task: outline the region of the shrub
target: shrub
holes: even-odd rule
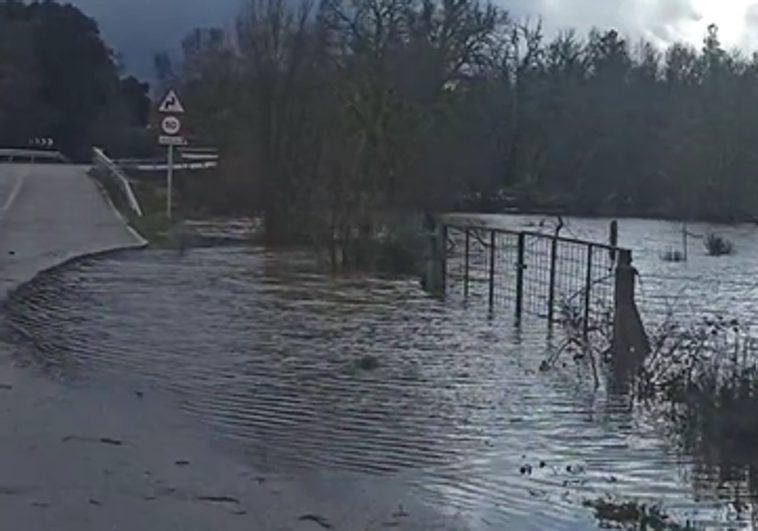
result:
[[[686,260],[684,252],[677,249],[669,248],[660,255],[661,260],[668,262],[682,262]]]
[[[735,251],[732,243],[724,237],[714,233],[710,233],[705,236],[704,243],[707,254],[711,256],[715,256],[730,255]]]
[[[667,515],[660,505],[651,505],[635,501],[616,500],[612,498],[585,500],[583,506],[593,510],[595,518],[603,528],[616,529],[622,529],[631,531],[644,530],[675,531],[687,531],[695,529],[688,523],[680,524]]]
[[[652,415],[666,419],[672,429],[671,433],[681,449],[707,468],[706,481],[715,492],[725,492],[724,487],[731,485],[739,492],[747,492],[752,499],[758,499],[758,484],[755,480],[758,458],[755,449],[758,445],[758,343],[749,336],[749,329],[737,320],[720,315],[707,316],[693,322],[679,322],[669,315],[657,328],[649,330],[650,352],[639,371],[632,375],[630,385],[615,385],[614,371],[597,370],[613,364],[612,340],[613,320],[611,315],[602,313],[586,323],[578,307],[567,301],[557,322],[566,339],[542,364],[542,371],[554,367],[561,353],[573,354],[574,361],[587,360],[592,366],[592,373],[586,370],[579,373],[596,380],[605,372],[608,392],[628,393],[632,404]]]

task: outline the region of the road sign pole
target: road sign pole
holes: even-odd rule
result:
[[[166,210],[167,219],[170,221],[172,218],[172,207],[173,179],[173,171],[174,145],[168,145],[167,170],[167,187]]]
[[[166,198],[166,216],[169,221],[172,219],[173,199],[174,145],[183,145],[186,143],[181,134],[182,124],[180,118],[175,115],[183,115],[185,111],[175,91],[171,89],[166,94],[158,107],[157,111],[163,115],[160,126],[162,134],[158,138],[159,143],[163,145],[167,145],[167,170],[166,183],[167,187]]]

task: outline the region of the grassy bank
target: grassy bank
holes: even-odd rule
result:
[[[170,242],[172,231],[175,223],[168,219],[165,209],[165,192],[161,201],[160,194],[145,187],[135,186],[133,190],[143,212],[142,216],[137,215],[129,206],[126,198],[118,185],[94,168],[89,172],[91,176],[128,223],[135,230],[152,245],[163,246]]]
[[[270,241],[264,231],[249,235],[244,241],[249,244],[275,248],[311,250],[322,270],[343,274],[363,273],[391,277],[418,277],[423,273],[426,243],[421,226],[423,216],[407,214],[385,214],[373,216],[368,230],[359,230],[353,226],[329,226],[330,216],[316,213],[296,212],[286,216],[285,241]],[[174,196],[175,212],[171,221],[166,214],[166,188],[159,179],[145,178],[131,184],[143,212],[142,217],[135,214],[128,204],[121,189],[112,179],[93,170],[92,175],[129,224],[154,246],[171,247],[215,240],[218,244],[229,239],[208,237],[191,232],[184,223],[185,219],[201,220],[211,218],[214,209],[204,208],[201,201],[189,191],[176,190]]]

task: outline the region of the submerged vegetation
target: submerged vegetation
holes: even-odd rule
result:
[[[678,249],[668,248],[660,255],[661,260],[668,262],[681,262],[686,261],[686,256],[684,251]]]
[[[731,241],[730,241],[724,237],[714,233],[708,233],[704,239],[704,243],[707,253],[711,256],[731,255],[734,251],[734,247]]]
[[[597,521],[604,528],[619,529],[629,531],[694,531],[695,528],[688,523],[682,524],[671,518],[660,505],[654,505],[633,501],[622,501],[611,498],[601,498],[592,500],[585,500],[582,505],[592,510]]]
[[[676,442],[684,452],[698,457],[698,461],[710,471],[704,477],[713,477],[713,484],[694,486],[727,498],[738,509],[743,503],[758,504],[758,458],[754,451],[758,441],[758,346],[750,336],[748,327],[733,319],[720,316],[707,317],[695,322],[680,322],[671,316],[649,333],[651,352],[638,372],[632,375],[632,385],[622,388],[629,391],[632,404],[648,414],[665,418],[670,424]],[[566,339],[562,347],[543,364],[543,369],[552,368],[561,353],[570,352],[577,363],[598,359],[609,393],[621,388],[613,385],[614,372],[610,369],[615,362],[611,348],[613,320],[606,312],[592,318],[590,340],[584,341],[581,312],[566,310],[576,318],[561,320]],[[656,527],[650,523],[649,527],[621,527],[632,529],[685,529],[678,527]],[[599,378],[594,365],[587,377]],[[613,513],[626,511],[627,507],[613,507]],[[593,505],[599,516],[602,507]],[[603,512],[608,508],[602,503]]]
[[[158,53],[155,62],[159,88],[175,87],[185,101],[187,134],[200,143],[219,147],[222,163],[205,199],[228,210],[263,216],[266,242],[275,245],[304,242],[317,246],[338,267],[352,268],[367,242],[381,238],[386,216],[408,216],[456,209],[497,210],[506,206],[556,210],[568,213],[692,217],[727,220],[752,217],[757,211],[752,139],[758,61],[723,49],[716,26],[710,26],[700,49],[679,44],[662,51],[649,43],[633,43],[614,30],[594,30],[585,36],[569,31],[548,38],[538,23],[523,23],[493,4],[464,0],[443,3],[432,0],[331,0],[319,3],[248,0],[231,29],[198,28],[185,37],[180,58]],[[379,252],[377,260],[396,260]]]

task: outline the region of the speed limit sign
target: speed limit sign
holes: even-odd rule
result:
[[[161,124],[161,128],[164,134],[171,136],[177,135],[181,128],[181,121],[177,117],[171,116],[167,116],[162,119]]]

